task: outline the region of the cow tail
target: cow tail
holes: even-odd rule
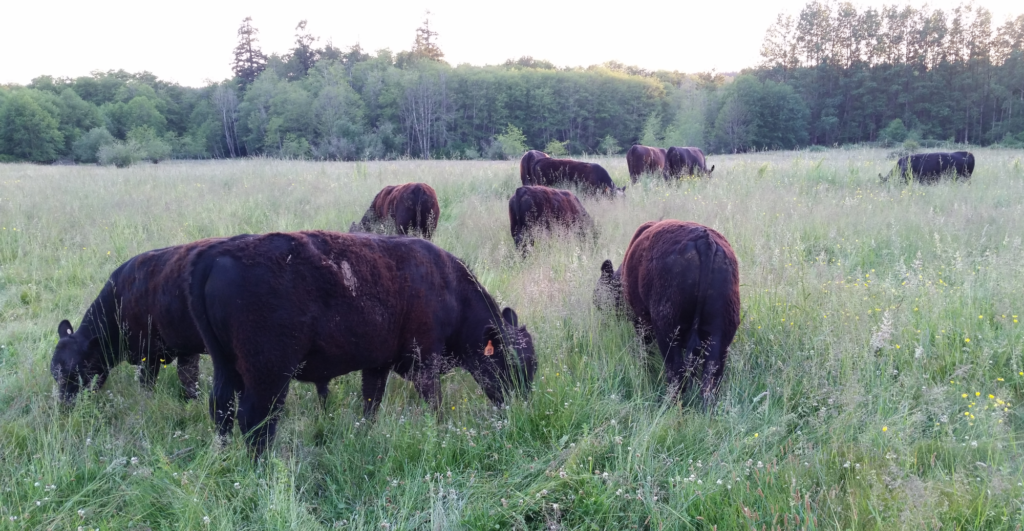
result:
[[[188,304],[191,316],[209,354],[216,359],[223,357],[225,349],[213,329],[207,314],[206,285],[213,267],[216,263],[215,259],[205,256],[207,249],[199,250],[193,257],[189,279],[189,299]]]
[[[695,242],[700,260],[700,272],[697,289],[697,298],[691,330],[686,345],[687,355],[700,348],[699,330],[700,326],[700,319],[706,305],[707,298],[712,282],[712,271],[718,247],[711,235],[705,229],[701,229],[704,237]]]

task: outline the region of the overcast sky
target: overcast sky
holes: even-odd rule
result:
[[[343,1],[277,0],[178,0],[170,2],[143,2],[123,0],[30,1],[4,0],[0,17],[0,83],[27,83],[39,74],[76,77],[97,70],[149,71],[164,79],[192,86],[228,78],[237,29],[243,17],[252,16],[264,53],[286,53],[292,46],[297,21],[308,19],[307,31],[344,49],[358,41],[365,50],[408,50],[428,8],[431,12],[431,24],[449,63],[496,64],[526,55],[551,61],[559,66],[584,66],[614,60],[651,69],[729,72],[757,64],[764,32],[780,12],[798,13],[807,0],[728,0],[617,2],[568,2],[525,0],[517,2],[460,2],[451,0]],[[982,0],[976,2],[994,13],[994,26],[1001,25],[1008,16],[1024,13],[1024,1]],[[949,8],[961,3],[957,0],[931,0],[931,7]],[[859,6],[897,3],[891,0],[855,2]]]

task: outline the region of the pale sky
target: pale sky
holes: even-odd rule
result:
[[[24,84],[41,74],[76,77],[97,70],[124,69],[131,72],[148,70],[163,79],[194,87],[228,78],[237,29],[244,17],[252,16],[264,53],[285,53],[292,47],[297,21],[308,19],[307,30],[343,49],[357,42],[369,51],[387,47],[396,52],[409,49],[426,10],[431,10],[431,27],[440,34],[438,42],[450,64],[497,64],[526,55],[551,61],[558,66],[584,66],[613,60],[650,69],[730,72],[756,65],[765,31],[780,12],[798,13],[807,0],[738,1],[734,0],[603,2],[596,0],[576,3],[529,0],[506,2],[461,2],[452,0],[342,1],[280,0],[177,0],[169,2],[143,2],[123,0],[48,1],[0,0],[0,83]],[[982,0],[975,2],[993,12],[995,28],[1009,17],[1024,13],[1024,1]],[[959,0],[931,0],[930,6],[947,9],[959,4]],[[853,2],[861,7],[906,1],[871,1]]]

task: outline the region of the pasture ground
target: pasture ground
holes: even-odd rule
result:
[[[929,187],[879,184],[878,175],[894,166],[879,149],[710,156],[715,178],[665,183],[647,177],[618,200],[582,199],[600,229],[595,243],[556,238],[543,240],[525,260],[516,255],[509,232],[506,201],[518,185],[518,162],[435,161],[327,163],[262,160],[163,163],[129,168],[0,165],[0,528],[62,529],[1020,529],[1024,521],[1024,357],[1024,151],[977,149],[977,169],[970,184],[944,183]],[[307,229],[346,230],[384,184],[425,181],[438,191],[442,212],[435,242],[466,261],[498,302],[513,306],[534,337],[540,362],[533,395],[500,411],[491,407],[467,373],[444,377],[445,422],[439,423],[407,382],[392,378],[377,422],[361,421],[358,374],[338,378],[322,414],[312,385],[293,383],[274,450],[254,468],[237,434],[224,448],[215,445],[205,400],[183,403],[172,367],[165,369],[153,393],[139,389],[132,366],[120,365],[100,392],[86,394],[70,412],[58,407],[48,366],[61,318],[76,324],[114,267],[141,251],[216,235]],[[733,245],[741,265],[742,323],[729,359],[719,405],[713,414],[665,402],[659,358],[639,345],[629,322],[594,311],[590,296],[603,258],[618,263],[636,226],[660,217],[699,221],[721,231]],[[628,182],[624,157],[600,159],[620,185]],[[211,366],[204,358],[202,384],[208,392]]]

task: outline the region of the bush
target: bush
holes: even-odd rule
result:
[[[92,163],[97,162],[97,156],[100,148],[114,143],[115,139],[105,127],[97,127],[90,130],[76,141],[72,146],[72,150],[75,160],[82,162],[88,162]]]
[[[568,155],[568,148],[567,150],[568,141],[564,141],[560,142],[556,140],[552,139],[545,147],[543,151],[555,158],[560,158]]]
[[[909,153],[913,153],[921,148],[920,144],[916,141],[912,139],[907,139],[902,143],[903,150]]]
[[[127,140],[138,145],[141,151],[141,158],[157,163],[170,157],[172,150],[171,145],[160,138],[152,127],[146,126],[141,126],[132,129],[127,136]]]
[[[509,123],[504,133],[495,136],[493,140],[487,148],[485,152],[488,158],[502,160],[507,160],[520,157],[528,148],[526,144],[526,137],[520,129]]]
[[[879,131],[879,140],[886,143],[900,143],[907,139],[908,132],[902,120],[900,119],[893,119],[886,127]]]
[[[117,141],[101,147],[98,151],[97,157],[100,164],[105,165],[113,164],[116,168],[127,168],[145,157],[140,145],[134,141],[130,140],[125,142]]]
[[[620,153],[621,151],[621,147],[617,141],[612,135],[608,134],[602,140],[599,144],[598,150],[608,156]]]

